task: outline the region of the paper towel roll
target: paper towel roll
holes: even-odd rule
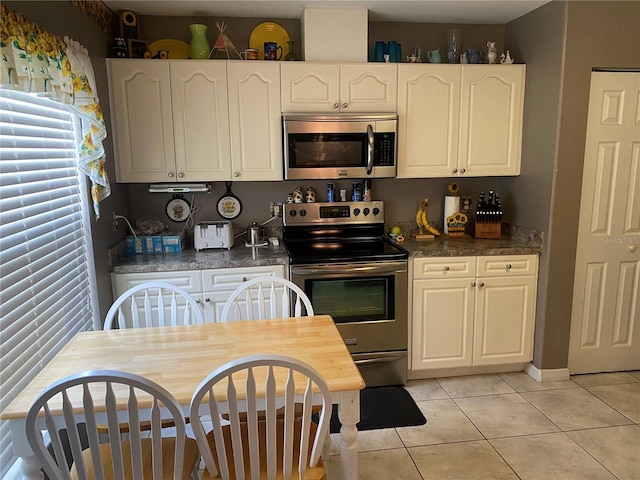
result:
[[[455,213],[460,211],[460,196],[445,196],[444,209],[444,218],[443,225],[444,233],[448,235],[448,226],[446,221],[447,217]]]

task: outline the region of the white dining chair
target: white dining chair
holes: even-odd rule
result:
[[[186,436],[185,421],[181,407],[172,395],[159,385],[138,375],[117,371],[101,370],[73,374],[54,383],[37,396],[26,417],[26,437],[35,455],[49,478],[58,480],[99,478],[148,480],[171,479],[197,479],[198,449],[196,441]],[[150,432],[141,433],[140,429],[131,429],[127,440],[123,440],[118,429],[122,421],[135,426],[146,420],[151,424]],[[162,422],[169,418],[177,431],[174,437],[162,437]],[[98,428],[100,422],[109,425],[108,443],[100,442]],[[52,454],[43,441],[42,430],[47,432],[51,440]],[[65,442],[61,436],[61,430],[67,431],[69,458],[65,453]],[[84,434],[79,424],[84,424],[86,431],[86,441],[82,441]],[[73,462],[69,471],[68,459]]]
[[[224,304],[220,318],[221,322],[245,320],[254,320],[269,319],[293,316],[313,316],[314,312],[311,302],[303,290],[291,281],[279,277],[269,276],[259,276],[244,282],[234,290]],[[293,315],[291,315],[291,304],[293,304]]]
[[[167,282],[153,281],[137,285],[127,290],[115,300],[106,315],[103,330],[109,330],[115,328],[135,328],[159,326],[172,326],[204,323],[203,313],[196,300],[183,289]]]
[[[279,479],[298,479],[313,480],[326,478],[321,456],[324,440],[328,435],[332,404],[331,394],[325,381],[317,371],[300,360],[280,355],[254,355],[232,361],[218,368],[203,380],[192,397],[190,408],[193,430],[206,468],[201,479],[228,479],[245,478],[274,480]],[[200,418],[203,413],[210,416],[214,429],[207,434]],[[314,404],[320,407],[317,424],[312,418]],[[297,411],[296,405],[302,405],[302,412]],[[264,385],[258,385],[259,379],[264,379]],[[279,413],[284,408],[284,415]]]

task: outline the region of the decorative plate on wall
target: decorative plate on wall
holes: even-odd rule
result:
[[[191,213],[191,206],[188,201],[184,199],[183,195],[174,195],[172,199],[167,203],[166,209],[166,213],[169,218],[173,221],[178,223],[187,221]]]
[[[259,60],[264,60],[264,42],[274,42],[282,47],[282,55],[280,60],[283,61],[289,52],[289,44],[290,38],[286,30],[279,24],[272,22],[263,22],[254,28],[250,36],[249,43],[250,48],[259,50],[258,57]]]
[[[242,208],[242,204],[239,198],[234,195],[231,190],[231,182],[226,182],[225,184],[227,189],[224,195],[218,200],[217,204],[217,208],[218,212],[223,218],[228,219],[233,219],[239,216],[241,212]]]
[[[179,40],[173,39],[162,39],[150,43],[148,48],[153,58],[160,51],[168,51],[168,59],[186,59],[190,58],[190,49],[189,44]]]

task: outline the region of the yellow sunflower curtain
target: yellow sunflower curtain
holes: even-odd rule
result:
[[[87,51],[78,43],[67,37],[63,40],[51,34],[19,13],[13,11],[2,5],[1,10],[0,37],[0,88],[8,88],[44,95],[67,105],[80,116],[82,129],[78,152],[79,167],[91,180],[91,194],[96,218],[100,217],[99,202],[111,194],[109,182],[104,166],[106,159],[102,142],[107,135],[103,116],[99,104],[92,65]]]

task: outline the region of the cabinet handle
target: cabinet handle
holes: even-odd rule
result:
[[[206,301],[204,302],[210,302],[210,298],[208,297],[207,296],[204,300]]]
[[[511,264],[507,264],[506,267],[507,271],[508,270],[512,268],[512,265]]]
[[[629,251],[631,252],[635,252],[636,250],[636,246],[634,245],[630,245],[629,247]]]
[[[480,282],[479,285],[480,289],[481,288],[485,286],[484,282]]]
[[[197,300],[195,300],[197,304],[198,302],[198,304],[202,303],[200,299],[196,299]]]
[[[240,175],[240,173],[236,171],[236,172],[233,173],[234,178],[235,177],[239,177]]]
[[[173,178],[174,176],[174,172],[168,172],[168,177]]]
[[[476,286],[476,282],[472,282],[471,285],[472,288],[475,288]]]
[[[348,107],[348,103],[344,103],[340,106],[344,109],[346,109]]]
[[[339,107],[339,103],[334,103],[333,106],[334,109],[338,109]]]
[[[184,173],[183,172],[179,172],[178,175],[179,178],[183,178],[184,177]]]
[[[466,169],[462,168],[460,171],[461,174],[464,174],[466,171]]]
[[[452,171],[453,174],[456,174],[458,171],[457,167],[456,169],[455,167]]]
[[[449,266],[445,266],[443,269],[445,272],[450,270],[450,267]]]
[[[247,277],[243,277],[242,280],[244,282],[248,281],[248,278]]]

